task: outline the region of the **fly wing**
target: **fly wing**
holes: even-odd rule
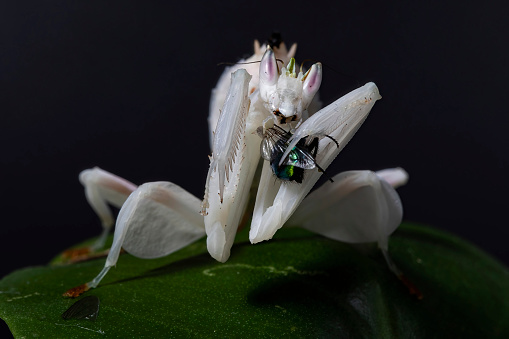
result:
[[[265,135],[260,146],[261,155],[263,159],[271,161],[274,153],[283,154],[287,151],[288,145],[288,141],[292,134],[276,126],[266,130]],[[297,145],[288,154],[286,158],[282,161],[282,165],[287,165],[294,166],[305,169],[312,169],[316,167],[314,156],[307,150]]]
[[[293,165],[293,166],[305,169],[312,169],[316,167],[316,163],[314,158],[312,154],[310,154],[307,150],[303,149],[297,146],[292,150],[290,151],[287,157],[283,162],[286,165]],[[286,148],[281,151],[285,152]]]
[[[276,126],[266,130],[262,141],[260,146],[260,150],[262,158],[268,161],[271,161],[272,155],[274,152],[278,152],[283,153],[287,148],[282,146],[286,144],[290,136],[287,132],[282,129]]]
[[[271,159],[272,152],[273,152],[276,146],[277,142],[272,138],[268,136],[265,136],[262,141],[260,145],[260,150],[262,158],[268,161],[272,160]]]

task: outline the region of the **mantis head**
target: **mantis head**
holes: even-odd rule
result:
[[[260,80],[260,94],[266,108],[275,115],[279,124],[284,124],[295,121],[299,121],[308,107],[320,86],[322,78],[322,70],[321,63],[315,63],[304,75],[301,69],[297,75],[296,70],[295,59],[291,58],[287,66],[282,68],[280,72],[273,50],[268,46],[261,61],[259,74]]]

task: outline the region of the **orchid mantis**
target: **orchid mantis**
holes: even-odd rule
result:
[[[116,264],[121,248],[140,258],[154,258],[167,255],[207,235],[207,249],[213,258],[221,262],[227,261],[239,225],[249,203],[251,184],[258,181],[258,186],[249,235],[253,244],[270,239],[284,225],[302,227],[336,240],[354,243],[377,242],[387,261],[389,267],[397,276],[402,275],[388,254],[388,237],[400,224],[402,216],[402,204],[394,188],[406,183],[408,176],[404,170],[397,168],[378,172],[356,171],[341,173],[333,178],[333,183],[327,183],[306,197],[321,175],[352,137],[367,117],[374,104],[381,97],[375,84],[369,83],[351,92],[324,108],[316,112],[320,104],[316,96],[322,77],[321,63],[314,64],[307,72],[297,71],[294,57],[296,45],[287,50],[283,42],[278,46],[262,46],[255,40],[255,54],[246,61],[260,61],[260,64],[238,64],[225,70],[212,94],[209,117],[210,139],[212,152],[203,201],[171,182],[146,183],[138,187],[125,180],[98,168],[82,172],[80,179],[85,186],[87,199],[102,221],[104,229],[103,235],[95,247],[101,246],[113,220],[106,203],[121,207],[116,224],[113,243],[102,271],[91,281],[67,292],[66,296],[76,296],[87,289],[97,287],[110,268]],[[306,147],[308,136],[314,143],[306,166],[292,162],[303,174],[297,183],[275,179],[274,166],[284,166],[290,163],[293,151]],[[280,145],[279,164],[271,166],[264,155],[274,151],[262,141],[268,131],[275,126],[285,132],[288,138]],[[255,180],[255,171],[262,161],[261,177]],[[280,69],[278,59],[286,65]]]

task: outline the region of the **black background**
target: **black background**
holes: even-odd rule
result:
[[[375,106],[369,118],[329,170],[331,174],[350,169],[379,169],[402,166],[410,173],[410,183],[399,190],[408,220],[429,224],[464,237],[509,264],[507,217],[509,118],[507,108],[509,67],[506,47],[508,42],[507,9],[494,4],[471,5],[443,2],[439,4],[351,1],[322,4],[315,2],[278,4],[249,2],[239,7],[238,2],[155,2],[126,0],[115,2],[96,1],[4,2],[0,5],[0,163],[1,185],[0,276],[25,266],[43,264],[64,248],[100,232],[100,223],[86,201],[78,177],[79,171],[96,165],[139,184],[159,180],[171,180],[201,198],[208,166],[208,131],[206,122],[210,93],[223,69],[215,64],[252,54],[253,39],[266,40],[274,29],[281,32],[287,44],[298,42],[297,61],[308,59],[320,60],[340,73],[326,67],[320,95],[325,104],[371,80],[377,84],[383,97]]]

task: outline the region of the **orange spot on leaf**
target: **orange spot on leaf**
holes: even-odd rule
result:
[[[80,285],[72,288],[63,293],[63,296],[69,298],[75,298],[79,296],[90,289],[87,283]]]
[[[402,282],[408,289],[410,294],[413,295],[415,295],[418,300],[422,300],[423,299],[423,295],[420,291],[405,275],[402,274],[397,277],[402,281]]]
[[[70,261],[74,261],[76,258],[88,255],[91,251],[90,247],[84,247],[82,248],[70,249],[63,252],[61,257]]]

